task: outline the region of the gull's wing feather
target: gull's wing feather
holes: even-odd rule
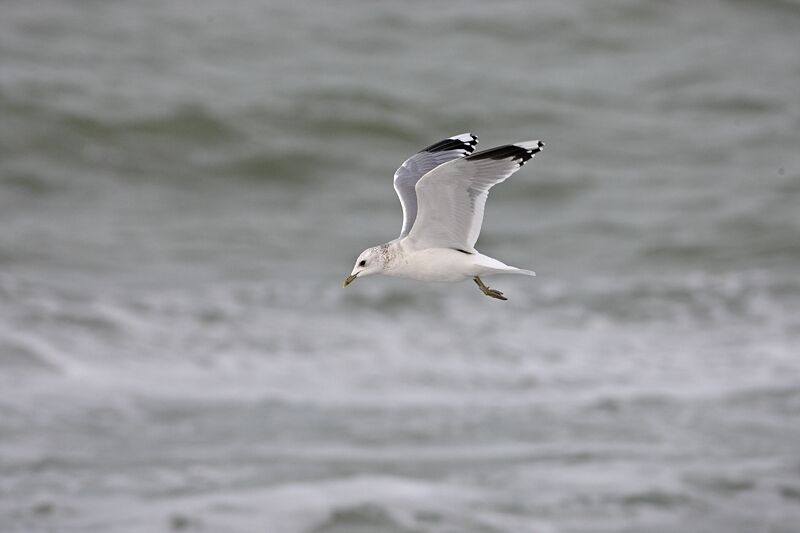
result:
[[[422,176],[442,164],[471,154],[478,142],[477,137],[470,133],[463,133],[438,142],[427,147],[409,158],[399,167],[394,176],[394,187],[400,200],[403,211],[403,221],[400,238],[406,237],[413,225],[417,214],[417,198],[415,187]]]
[[[417,248],[452,248],[473,251],[482,226],[485,202],[491,187],[505,180],[539,152],[545,143],[535,140],[485,150],[441,165],[428,172],[416,183],[416,194],[419,205],[416,220],[408,236],[409,241]]]

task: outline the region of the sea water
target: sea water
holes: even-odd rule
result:
[[[800,3],[789,1],[648,2],[640,0],[445,3],[279,2],[9,0],[0,5],[0,532],[74,531],[123,532],[185,530],[287,533],[797,532],[800,523]],[[478,249],[539,275],[535,278],[496,277],[486,281],[509,296],[508,303],[485,298],[472,283],[430,284],[373,277],[340,288],[360,250],[395,238],[402,223],[391,175],[405,158],[428,144],[468,130],[480,136],[479,148],[535,138],[548,143],[538,158],[492,192]]]

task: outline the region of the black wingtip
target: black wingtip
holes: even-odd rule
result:
[[[471,154],[475,149],[478,142],[478,137],[471,133],[464,133],[435,143],[423,149],[422,151],[434,153],[439,152],[458,150],[462,150],[465,155]]]
[[[515,161],[521,166],[523,165],[541,151],[545,144],[541,141],[529,141],[527,142],[501,146],[482,151],[468,156],[466,159],[472,161],[489,159],[494,160],[508,160]]]

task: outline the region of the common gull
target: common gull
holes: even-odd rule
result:
[[[491,187],[505,180],[535,156],[544,146],[543,142],[535,140],[501,146],[474,153],[478,140],[474,134],[464,133],[443,140],[425,148],[405,161],[394,174],[394,187],[402,204],[403,220],[400,236],[384,244],[368,248],[359,255],[352,271],[342,282],[345,288],[357,278],[377,274],[426,281],[458,281],[471,277],[486,296],[507,301],[503,293],[484,284],[480,277],[497,274],[517,274],[535,276],[533,271],[517,268],[480,253],[474,247],[481,229],[486,199]]]

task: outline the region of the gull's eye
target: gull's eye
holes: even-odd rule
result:
[[[366,263],[366,260],[363,260],[359,262],[358,266],[360,267],[364,267]]]

